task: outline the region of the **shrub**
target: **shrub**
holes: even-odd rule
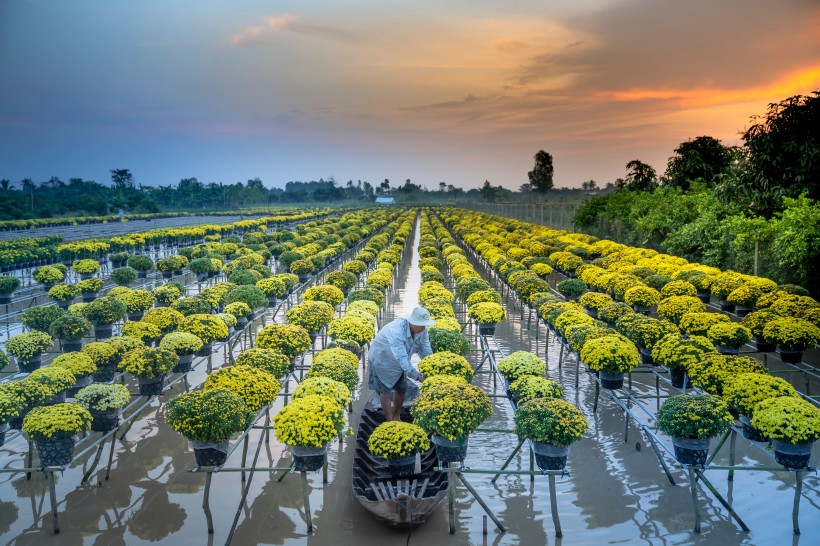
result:
[[[80,259],[73,262],[71,268],[77,273],[83,275],[96,274],[100,269],[100,265],[97,260],[91,259]]]
[[[528,401],[520,406],[515,416],[515,432],[521,436],[537,442],[550,444],[558,446],[568,446],[580,439],[588,429],[588,423],[582,412],[571,403],[558,399],[538,398]]]
[[[76,380],[75,375],[67,369],[58,367],[50,367],[40,368],[32,371],[27,378],[27,380],[42,384],[50,388],[54,393],[58,393],[67,389],[73,386]]]
[[[194,334],[183,332],[173,332],[164,336],[160,342],[160,348],[170,350],[180,356],[194,354],[202,348],[203,344],[202,340]]]
[[[165,303],[172,303],[181,297],[184,291],[183,289],[180,289],[177,283],[167,283],[157,287],[153,290],[153,294],[156,300],[157,301]]]
[[[162,336],[161,330],[153,324],[142,321],[129,321],[124,324],[122,328],[122,335],[135,338],[140,340],[147,345],[158,339]]]
[[[722,395],[725,384],[741,373],[755,373],[763,375],[767,373],[762,364],[758,361],[750,357],[741,357],[730,355],[723,355],[715,353],[709,353],[687,366],[687,370],[693,385],[712,394]]]
[[[125,354],[119,364],[118,368],[133,375],[138,378],[147,379],[164,376],[168,374],[178,363],[179,359],[175,353],[166,349],[158,349],[146,347],[132,350]]]
[[[798,318],[782,318],[771,321],[767,324],[763,330],[763,337],[767,342],[775,344],[782,349],[789,350],[804,350],[814,346],[820,341],[820,328],[809,322]]]
[[[56,320],[66,314],[66,311],[59,307],[54,305],[44,306],[30,307],[23,312],[21,319],[23,324],[30,329],[43,332],[47,332],[51,324]]]
[[[76,298],[80,291],[79,287],[77,285],[69,284],[62,284],[57,284],[48,290],[48,296],[52,299],[62,302],[68,302]]]
[[[560,398],[564,392],[561,386],[554,381],[542,377],[531,375],[525,375],[520,377],[511,383],[509,389],[512,397],[518,404],[522,404],[530,400],[537,398]]]
[[[167,334],[176,330],[185,318],[183,314],[170,307],[158,307],[147,310],[143,316],[142,321],[152,324],[158,327],[163,334]]]
[[[411,412],[415,423],[429,433],[434,433],[453,441],[463,438],[471,433],[492,414],[492,408],[489,397],[483,390],[472,385],[453,382],[440,382],[424,390],[411,406]]]
[[[688,313],[701,313],[706,311],[705,306],[698,297],[690,296],[672,296],[661,301],[658,305],[657,311],[659,316],[676,324],[678,324],[682,317]]]
[[[432,327],[428,328],[428,333],[432,350],[435,352],[447,351],[458,354],[462,356],[467,356],[472,348],[468,337],[460,332],[460,327],[456,330],[447,329],[438,327]]]
[[[255,286],[261,290],[268,298],[277,297],[283,297],[287,292],[287,286],[282,279],[276,276],[274,276],[258,281]]]
[[[83,317],[67,314],[55,320],[49,327],[49,333],[56,338],[66,340],[75,340],[80,339],[89,335],[92,327],[91,323]]]
[[[84,308],[83,313],[87,320],[96,326],[103,326],[112,324],[123,318],[127,311],[125,304],[119,299],[111,297],[96,298]]]
[[[608,335],[586,341],[580,353],[581,360],[592,369],[598,371],[605,371],[611,373],[625,373],[640,365],[640,356],[636,347],[623,337],[615,335]]]
[[[512,382],[524,376],[543,376],[546,370],[546,364],[541,358],[532,353],[524,351],[517,351],[503,358],[497,363],[498,370],[508,381]]]
[[[351,392],[345,384],[341,382],[327,377],[318,376],[304,379],[293,392],[293,399],[295,400],[309,396],[318,395],[327,397],[332,399],[339,405],[343,407],[348,406],[352,400],[351,396]]]
[[[656,290],[647,286],[638,285],[630,288],[624,293],[624,301],[630,305],[642,307],[651,307],[660,303],[661,294]]]
[[[357,282],[358,282],[356,274],[348,271],[336,271],[327,275],[325,282],[330,285],[332,285],[344,291],[349,290],[356,286]]]
[[[330,304],[323,301],[304,301],[304,302],[289,309],[286,313],[286,318],[288,323],[297,325],[303,327],[309,332],[317,332],[327,325],[332,320],[334,313],[334,309]]]
[[[117,383],[111,384],[95,384],[82,388],[75,397],[74,402],[80,406],[88,410],[101,412],[113,410],[122,408],[126,406],[131,398],[131,394],[125,386]]]
[[[691,282],[684,280],[674,280],[664,285],[660,292],[661,298],[664,299],[674,296],[696,296],[698,291],[696,287]]]
[[[353,290],[348,293],[348,302],[354,302],[360,300],[369,300],[375,302],[380,308],[384,306],[385,298],[384,293],[373,287],[367,287],[360,290]]]
[[[112,270],[110,277],[110,279],[118,285],[123,286],[129,285],[137,279],[138,275],[136,270],[131,267],[120,267]]]
[[[252,309],[258,309],[267,305],[267,297],[264,292],[254,285],[244,285],[231,288],[225,293],[224,302],[227,304],[239,301],[245,303]]]
[[[97,371],[97,366],[89,355],[83,352],[69,352],[56,356],[49,365],[53,368],[61,368],[68,371],[78,378],[82,376],[93,374]]]
[[[277,324],[275,323],[262,328],[257,335],[256,341],[256,345],[261,348],[273,349],[285,354],[288,358],[292,359],[304,353],[311,345],[311,341],[307,331],[303,327],[290,324]]]
[[[247,285],[254,286],[261,278],[258,274],[250,270],[237,270],[229,276],[228,281],[234,284],[239,285]]]
[[[303,301],[322,301],[334,307],[338,305],[343,301],[345,297],[342,291],[335,286],[329,285],[326,284],[312,287],[305,291],[303,295]]]
[[[10,295],[18,289],[20,285],[20,281],[17,277],[9,276],[0,276],[0,295]]]
[[[714,437],[729,429],[733,423],[733,419],[724,401],[716,396],[706,394],[704,395],[681,395],[673,396],[664,401],[657,415],[657,426],[664,433],[674,438],[705,439]]]
[[[187,332],[195,335],[201,339],[205,345],[219,339],[224,339],[228,337],[228,327],[222,320],[212,315],[206,314],[193,314],[185,318],[177,329],[182,332]]]
[[[373,325],[365,319],[347,314],[345,316],[332,320],[328,327],[328,333],[332,339],[345,339],[352,340],[362,345],[371,341],[375,335],[375,330]]]
[[[82,294],[95,294],[101,290],[104,285],[103,280],[98,278],[91,278],[85,279],[77,283],[77,286]]]
[[[149,271],[153,268],[154,264],[150,257],[143,255],[134,255],[130,256],[127,262],[129,267],[130,267],[137,271]]]
[[[468,316],[473,319],[479,324],[486,324],[497,323],[504,319],[506,315],[503,307],[497,303],[489,302],[480,302],[468,308]]]
[[[53,284],[61,282],[64,280],[64,273],[58,268],[51,266],[43,266],[36,269],[33,274],[33,279],[37,282],[43,284]]]
[[[229,390],[221,389],[193,391],[175,396],[168,401],[165,410],[165,419],[171,428],[190,440],[198,442],[211,442],[219,444],[226,442],[236,433],[245,429],[248,423],[248,409],[243,399]]]
[[[579,279],[568,279],[558,283],[556,289],[564,296],[569,299],[577,299],[588,290],[586,283]]]

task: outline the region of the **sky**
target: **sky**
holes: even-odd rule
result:
[[[288,180],[390,180],[393,187],[408,179],[434,190],[441,181],[465,188],[479,187],[485,180],[514,190],[526,182],[537,151],[543,149],[554,156],[555,186],[577,187],[590,178],[602,185],[625,175],[625,164],[636,158],[663,172],[674,149],[684,141],[707,134],[734,146],[753,115],[765,115],[767,104],[820,89],[820,0],[449,0],[445,2],[393,0],[324,1],[226,0],[0,0],[0,178],[46,180],[52,176],[110,182],[109,169],[129,168],[140,185],[168,185],[187,177],[229,183],[260,177],[268,187],[283,187]]]

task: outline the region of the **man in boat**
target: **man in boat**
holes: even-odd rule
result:
[[[396,319],[381,328],[372,342],[368,355],[370,363],[369,388],[379,394],[386,421],[394,420],[399,421],[407,387],[406,378],[409,377],[420,382],[425,378],[411,365],[411,356],[416,353],[423,358],[433,353],[430,343],[427,327],[435,324],[427,310],[417,306],[410,314]],[[393,391],[393,403],[391,408],[390,392]]]

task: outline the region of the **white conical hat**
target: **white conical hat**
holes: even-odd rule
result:
[[[402,317],[408,321],[411,325],[418,326],[432,326],[436,323],[430,316],[429,310],[416,306],[410,314]]]

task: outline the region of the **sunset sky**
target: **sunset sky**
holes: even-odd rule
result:
[[[141,185],[173,184],[186,177],[231,183],[259,176],[267,186],[282,186],[289,180],[390,180],[394,187],[408,178],[433,190],[442,181],[467,188],[480,186],[484,180],[516,190],[524,182],[539,148],[554,155],[556,186],[578,187],[590,178],[602,185],[624,175],[626,162],[638,158],[662,172],[675,147],[688,139],[707,134],[734,145],[753,114],[764,114],[768,103],[820,89],[820,0],[540,0],[359,1],[189,0],[0,0],[0,177],[12,180],[80,177],[109,183],[109,168],[130,168]]]

